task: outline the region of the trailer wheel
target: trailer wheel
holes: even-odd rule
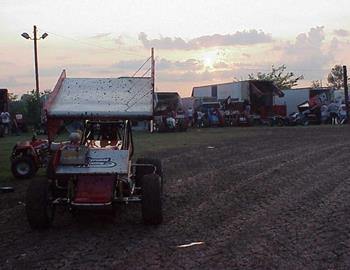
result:
[[[14,177],[20,179],[24,179],[33,177],[36,173],[38,169],[34,162],[32,157],[30,156],[23,155],[16,158],[12,161],[11,168],[12,173]]]
[[[140,158],[136,160],[136,164],[143,164],[154,165],[152,166],[137,166],[136,169],[136,186],[141,186],[142,179],[144,175],[150,174],[154,173],[154,169],[153,166],[156,167],[155,173],[160,177],[161,185],[161,191],[163,191],[163,174],[161,161],[159,159],[145,158]]]
[[[159,176],[155,174],[148,174],[143,176],[142,181],[142,214],[144,223],[150,225],[157,225],[161,223],[163,219],[162,210],[161,186],[161,181]]]
[[[48,229],[52,224],[54,218],[55,210],[55,206],[53,203],[54,198],[53,193],[53,188],[51,183],[46,179],[34,179],[31,183],[27,191],[26,198],[26,206],[25,208],[28,222],[31,228],[35,230],[41,230]]]

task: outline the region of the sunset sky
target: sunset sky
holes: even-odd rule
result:
[[[33,42],[20,36],[23,31],[33,35],[33,24],[37,25],[41,36],[46,31],[49,35],[46,39],[38,41],[40,85],[41,90],[53,88],[62,69],[66,69],[68,77],[108,77],[131,76],[149,56],[151,47],[155,47],[156,61],[156,87],[158,91],[177,91],[184,96],[190,95],[193,86],[247,79],[250,73],[270,71],[272,65],[286,64],[289,70],[306,77],[298,86],[309,86],[312,80],[323,80],[324,85],[326,75],[334,64],[350,64],[350,2],[345,0],[303,0],[268,0],[262,1],[252,0],[178,1],[156,0],[123,1],[117,0],[61,0],[57,1],[45,0],[0,0],[0,88],[7,88],[12,92],[20,94],[35,88],[33,53]]]

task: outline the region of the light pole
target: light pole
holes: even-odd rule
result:
[[[35,24],[33,27],[33,32],[34,36],[32,39],[28,33],[22,33],[21,36],[26,39],[29,39],[34,41],[34,52],[35,70],[36,88],[36,98],[38,103],[39,109],[39,122],[40,124],[41,110],[40,94],[39,89],[39,83],[38,64],[37,43],[37,40],[44,39],[49,35],[46,33],[42,34],[42,36],[38,38],[37,37],[37,28]]]

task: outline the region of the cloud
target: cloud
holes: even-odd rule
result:
[[[157,78],[159,81],[166,82],[175,82],[173,83],[180,82],[185,82],[194,84],[196,82],[212,80],[212,77],[210,72],[209,71],[197,72],[190,71],[178,72],[165,71],[161,71],[157,73]]]
[[[316,26],[318,27],[311,28],[308,33],[302,33],[297,36],[294,42],[288,42],[280,45],[273,49],[279,49],[281,52],[280,60],[282,64],[286,64],[289,70],[295,70],[304,71],[315,78],[323,78],[325,71],[321,70],[326,66],[329,67],[334,60],[334,52],[332,49],[328,48],[325,42],[325,35],[323,26]]]
[[[102,39],[107,38],[113,33],[109,32],[106,32],[108,33],[100,33],[90,37],[88,38],[92,39]]]
[[[215,69],[225,69],[229,67],[230,66],[226,63],[222,61],[222,62],[215,63],[213,66]]]
[[[138,37],[142,44],[145,48],[149,48],[154,47],[158,49],[173,50],[173,49],[180,50],[193,50],[202,48],[206,48],[220,46],[228,46],[247,45],[251,45],[265,43],[270,43],[273,41],[271,35],[263,32],[253,29],[248,31],[238,31],[233,34],[225,34],[227,35],[218,34],[201,36],[187,41],[179,37],[172,38],[168,37],[161,37],[158,39],[149,39],[145,33],[141,32]]]
[[[145,48],[149,48],[154,47],[158,49],[172,49],[187,50],[191,49],[190,45],[185,41],[181,38],[177,37],[173,38],[167,37],[162,37],[159,39],[155,39],[149,40],[146,34],[142,32],[141,32],[138,37],[138,38],[141,42]]]
[[[219,34],[203,36],[192,40],[189,42],[195,44],[199,47],[205,47],[224,46],[247,45],[257,44],[262,43],[268,43],[272,42],[272,38],[270,34],[266,34],[262,31],[258,31],[252,28],[252,30],[239,32],[239,31],[233,34],[221,35]]]
[[[334,35],[341,37],[346,37],[350,36],[350,32],[344,29],[338,29],[333,31]]]
[[[0,88],[7,88],[5,89],[16,87],[20,87],[27,86],[28,84],[24,82],[20,81],[15,77],[17,76],[7,76],[9,77],[1,78],[0,79]]]
[[[144,59],[140,60],[138,59],[136,60],[126,60],[120,61],[112,65],[111,64],[111,68],[113,68],[119,70],[134,70],[136,71],[145,61]]]
[[[115,44],[120,46],[125,45],[125,37],[122,35],[120,35],[114,39]]]
[[[159,61],[156,65],[157,69],[162,70],[171,69],[176,70],[180,70],[193,71],[203,69],[203,67],[204,67],[202,62],[196,59],[189,59],[182,61],[171,61],[163,58],[159,60]]]
[[[16,63],[8,61],[0,61],[0,67],[4,68],[4,67],[8,68],[9,67],[15,67],[16,65]]]
[[[156,69],[157,71],[162,70],[177,70],[190,71],[199,70],[203,68],[203,66],[202,62],[196,59],[189,59],[182,61],[173,61],[163,58],[159,58],[161,59],[156,59]],[[146,61],[143,59],[141,60],[126,60],[118,62],[112,65],[111,68],[119,70],[135,71]],[[147,70],[150,66],[150,64],[146,64],[143,68],[142,70]]]

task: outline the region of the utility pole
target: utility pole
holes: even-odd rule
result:
[[[154,131],[154,123],[153,119],[154,111],[155,103],[154,105],[155,99],[154,100],[155,90],[155,69],[154,52],[154,48],[151,48],[151,69],[152,87],[153,88],[152,95],[152,120],[150,122],[150,132],[153,133]]]
[[[40,100],[39,83],[38,65],[37,42],[37,28],[35,24],[33,27],[34,29],[33,28],[34,39],[33,37],[34,43],[34,54],[35,66],[35,70],[36,88],[36,96],[38,104],[40,108],[40,115],[41,113],[41,104]]]
[[[345,103],[346,107],[347,122],[348,120],[349,122],[348,118],[349,120],[349,101],[348,84],[347,68],[344,64],[343,69],[344,86]]]
[[[41,113],[42,111],[40,98],[39,81],[38,62],[37,42],[37,41],[41,39],[45,39],[48,35],[49,34],[45,33],[40,37],[38,39],[37,34],[37,28],[35,24],[33,27],[33,38],[31,38],[29,34],[26,33],[22,33],[21,36],[26,39],[33,40],[34,42],[34,55],[35,71],[35,75],[36,87],[35,91],[37,102],[38,110],[39,108],[38,122],[40,125],[41,119]]]

